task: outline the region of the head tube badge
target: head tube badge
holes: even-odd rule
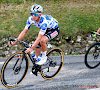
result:
[[[22,57],[20,56],[17,58],[20,59]]]

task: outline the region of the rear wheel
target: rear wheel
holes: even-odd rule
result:
[[[51,49],[49,52],[48,50],[47,57],[48,57],[47,60],[46,64],[41,66],[42,69],[41,72],[42,77],[46,79],[52,79],[53,78],[58,74],[62,67],[64,62],[64,55],[63,51],[59,48],[55,48]]]
[[[16,53],[10,56],[5,62],[2,68],[1,73],[1,80],[3,85],[8,88],[12,88],[15,87],[23,80],[27,73],[29,65],[29,61],[27,55],[22,52],[17,52],[19,53]]]
[[[97,67],[98,65],[99,67],[100,61],[100,43],[96,42],[98,43],[95,43],[91,46],[90,46],[85,55],[85,64],[88,68],[93,69]]]

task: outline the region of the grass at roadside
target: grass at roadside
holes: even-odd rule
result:
[[[72,38],[74,37],[72,36],[77,36],[78,34],[82,35],[91,31],[95,31],[99,28],[100,22],[100,2],[97,0],[95,0],[95,2],[92,0],[31,0],[33,1],[27,0],[14,0],[18,2],[17,3],[12,0],[1,0],[0,7],[0,40],[4,37],[17,37],[19,34],[24,28],[27,20],[30,15],[30,11],[31,5],[36,4],[40,4],[42,5],[44,9],[44,13],[42,14],[50,14],[59,21],[59,25],[61,32],[59,37],[62,37],[63,42],[65,42],[65,38],[68,36]],[[34,40],[37,35],[37,34],[39,31],[39,29],[33,26],[32,25],[26,37],[24,38],[27,40],[29,39]],[[7,3],[9,4],[6,4]]]

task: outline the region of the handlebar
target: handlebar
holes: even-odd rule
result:
[[[17,41],[15,40],[19,41],[17,42],[24,45],[24,47],[29,48],[30,47],[28,43],[17,39],[17,38],[13,38],[11,37],[10,36],[9,41]]]
[[[96,32],[91,32],[91,34],[97,34],[95,35],[100,36],[100,34]]]

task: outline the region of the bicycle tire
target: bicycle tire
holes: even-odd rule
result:
[[[18,52],[13,54],[5,61],[5,64],[4,62],[3,66],[1,70],[1,81],[4,86],[8,88],[12,88],[15,87],[20,83],[21,83],[21,82],[25,77],[28,71],[29,65],[29,60],[27,56],[27,55],[22,52]],[[18,66],[22,59],[22,58],[24,54],[24,57],[21,65],[21,69],[18,69]],[[17,61],[15,62],[15,60],[19,60],[18,61],[18,63]],[[16,66],[15,64],[17,62]],[[25,71],[20,71],[23,70]],[[25,67],[24,65],[25,63]]]
[[[49,67],[49,72],[47,72],[47,70],[43,69],[43,70],[41,70],[41,74],[43,78],[48,80],[48,79],[51,79],[54,78],[60,71],[62,67],[64,62],[64,54],[63,51],[60,48],[53,48],[53,49],[51,49],[50,51],[47,52],[47,57],[50,59],[52,58],[54,63],[57,63],[57,65],[59,65],[59,66]],[[58,62],[58,57],[60,62]],[[43,65],[41,66],[42,69]],[[53,73],[52,75],[49,74]],[[47,62],[48,62],[48,59],[47,59]],[[57,68],[56,71],[55,68]],[[54,70],[54,73],[53,73],[53,70]],[[47,75],[46,73],[48,73]],[[58,56],[59,53],[59,56]],[[45,67],[45,64],[44,67]],[[48,68],[45,68],[48,69]],[[55,61],[55,62],[54,61]],[[57,67],[58,67],[58,68]]]
[[[100,43],[99,42],[95,43],[90,46],[89,49],[86,51],[86,54],[85,54],[85,64],[89,69],[93,69],[99,66],[100,62],[99,54],[100,54],[99,50],[100,51],[99,49],[100,48]],[[97,47],[97,46],[99,46]],[[94,59],[94,60],[93,59]],[[92,61],[93,60],[93,61]]]

